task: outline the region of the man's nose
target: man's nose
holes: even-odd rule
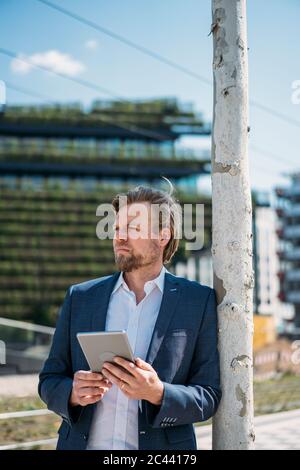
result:
[[[119,240],[127,240],[128,235],[127,232],[126,228],[124,229],[120,229],[116,234],[116,239]]]

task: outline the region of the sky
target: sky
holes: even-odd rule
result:
[[[114,39],[52,9],[36,0],[0,0],[0,47],[28,57],[32,62],[46,66],[75,78],[91,81],[120,97],[133,99],[165,97],[175,97],[181,101],[193,103],[196,111],[202,112],[206,121],[211,121],[213,108],[213,94],[211,86],[166,65]],[[249,162],[252,189],[272,193],[275,186],[289,184],[285,174],[300,169],[299,149],[300,133],[300,105],[292,102],[293,83],[300,79],[300,43],[299,34],[300,0],[247,0],[249,63],[249,96],[251,100],[288,117],[291,123],[251,105],[249,111],[250,134],[249,139]],[[211,0],[53,0],[53,2],[141,45],[146,47],[212,81],[212,37],[209,33],[211,22]],[[78,84],[26,65],[0,53],[0,81],[30,90],[45,98],[29,96],[7,87],[7,104],[31,104],[44,102],[48,99],[60,102],[81,102],[87,107],[97,98],[110,99],[110,95],[85,88]],[[210,139],[184,139],[182,144],[197,147],[209,147]],[[203,187],[210,183],[206,180]]]

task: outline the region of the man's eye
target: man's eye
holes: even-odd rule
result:
[[[128,228],[128,230],[139,232],[141,231],[140,226],[134,225],[129,225]],[[120,227],[116,226],[113,226],[113,230],[114,232],[118,232],[120,231]]]

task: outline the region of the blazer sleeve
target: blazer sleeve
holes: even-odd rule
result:
[[[83,407],[79,406],[73,407],[69,406],[69,399],[72,391],[73,381],[73,374],[70,347],[70,323],[72,291],[72,287],[70,287],[67,292],[62,306],[60,310],[52,343],[49,355],[45,362],[42,370],[39,375],[38,393],[41,398],[46,404],[49,410],[53,411],[60,416],[71,426],[79,419]]]
[[[221,399],[219,359],[217,344],[217,305],[215,292],[212,288],[209,294],[200,328],[192,361],[190,367],[187,383],[184,385],[172,384],[163,382],[164,388],[164,392],[162,402],[159,406],[154,405],[149,402],[145,402],[146,419],[149,425],[155,428],[170,426],[175,426],[198,422],[207,420],[215,414]]]

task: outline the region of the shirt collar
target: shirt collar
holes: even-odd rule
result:
[[[144,286],[144,289],[147,295],[151,290],[151,286],[154,284],[158,287],[162,294],[164,289],[164,285],[165,273],[169,271],[163,266],[161,270],[159,275],[154,279],[146,282]],[[124,276],[122,271],[119,276],[112,292],[112,294],[113,294],[118,290],[121,285],[128,291],[129,291],[128,285],[125,281]]]

